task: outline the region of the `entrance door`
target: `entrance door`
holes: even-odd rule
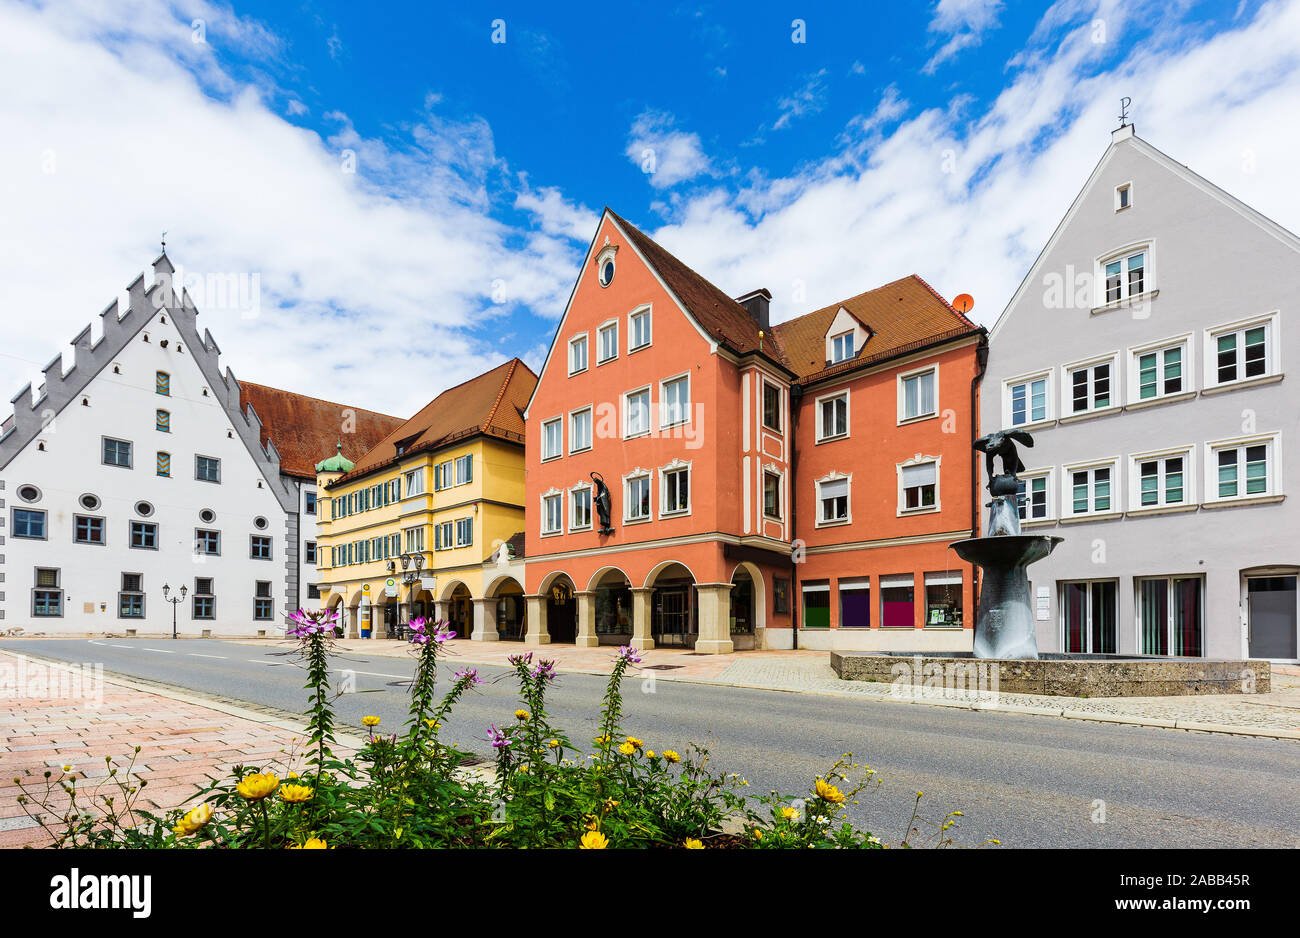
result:
[[[1297,576],[1279,576],[1275,577],[1253,577],[1247,579],[1248,601],[1248,638],[1249,654],[1251,658],[1293,659],[1297,658]]]
[[[552,597],[548,602],[547,615],[547,627],[552,643],[573,644],[576,640],[576,603],[570,594],[566,599],[558,600]]]
[[[654,614],[652,624],[652,636],[658,646],[694,647],[695,636],[691,631],[691,621],[689,597],[691,591],[686,587],[678,588],[662,588],[656,591]]]

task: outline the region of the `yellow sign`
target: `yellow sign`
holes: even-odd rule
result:
[[[370,585],[368,584],[364,584],[362,588],[362,592],[369,593],[370,591]]]

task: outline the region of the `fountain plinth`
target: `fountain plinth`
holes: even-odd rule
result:
[[[973,649],[976,658],[1037,659],[1038,655],[1032,600],[1026,567],[1049,555],[1063,539],[1055,536],[1025,535],[1021,531],[1018,503],[1018,472],[1024,468],[1015,449],[1016,441],[1032,447],[1032,437],[1024,431],[1010,431],[991,434],[975,442],[975,449],[985,452],[991,498],[985,536],[965,539],[950,545],[962,559],[981,567],[982,575]],[[995,456],[1001,458],[1003,473],[993,472]]]

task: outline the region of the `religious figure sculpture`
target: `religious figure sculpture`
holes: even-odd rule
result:
[[[595,485],[596,489],[593,501],[600,527],[598,532],[603,535],[613,534],[613,529],[611,525],[611,500],[610,491],[601,474],[597,472],[591,472],[590,477]]]

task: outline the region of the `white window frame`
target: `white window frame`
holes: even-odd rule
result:
[[[815,411],[815,440],[817,444],[848,438],[851,434],[851,394],[849,388],[843,388],[819,396],[814,399]],[[844,422],[845,430],[841,432],[827,434],[823,416],[823,407],[826,402],[843,397],[845,418]]]
[[[1122,306],[1152,295],[1157,292],[1155,245],[1154,238],[1132,242],[1097,257],[1094,266],[1095,293],[1094,298],[1095,308],[1100,309]],[[1139,293],[1129,294],[1128,289],[1128,260],[1136,254],[1144,254],[1143,275],[1143,290]],[[1118,260],[1121,265],[1121,294],[1116,300],[1107,299],[1106,266]]]
[[[1060,371],[1060,386],[1061,390],[1060,421],[1067,422],[1074,419],[1119,411],[1123,405],[1122,388],[1120,384],[1119,351],[1114,351],[1104,355],[1091,357],[1064,365]],[[1085,410],[1073,411],[1073,373],[1085,369],[1089,371],[1088,396],[1088,405]],[[1109,403],[1098,407],[1095,402],[1095,368],[1100,365],[1109,365]]]
[[[584,452],[592,449],[594,438],[594,407],[591,403],[569,412],[569,455]],[[575,446],[574,442],[577,436],[575,430],[576,418],[584,413],[588,416],[587,441],[585,445]]]
[[[830,361],[832,365],[853,359],[856,355],[856,329],[850,329],[828,337],[831,351]],[[837,342],[839,345],[839,351],[843,352],[845,339],[854,346],[847,354],[840,354],[837,358]]]
[[[940,400],[939,369],[937,363],[933,363],[900,373],[897,376],[897,425],[909,424],[937,418],[940,411]],[[918,378],[928,372],[933,374],[933,398],[934,406],[931,412],[919,414],[910,417],[906,415],[906,382],[911,379]]]
[[[815,481],[815,527],[832,527],[852,524],[852,474],[846,474],[833,471],[827,475]],[[845,516],[841,518],[826,518],[823,514],[823,508],[822,485],[832,482],[844,482],[846,487],[846,495]]]
[[[1193,363],[1194,359],[1191,332],[1129,348],[1125,401],[1127,407],[1143,407],[1171,400],[1181,399],[1194,395],[1196,386]],[[1178,392],[1164,392],[1164,353],[1175,348],[1181,348],[1182,362],[1181,377],[1182,387]],[[1140,396],[1142,385],[1140,359],[1149,354],[1157,355],[1157,394],[1147,399]]]
[[[584,332],[569,338],[568,343],[568,375],[573,376],[587,371],[590,366],[590,333]],[[575,349],[580,343],[583,349],[583,363],[581,367],[575,367]]]
[[[453,520],[435,522],[433,526],[435,531],[434,546],[435,550],[449,550],[454,549],[454,543],[455,529]]]
[[[1205,487],[1203,505],[1208,507],[1247,503],[1267,499],[1274,499],[1284,494],[1281,485],[1283,474],[1281,433],[1276,431],[1236,438],[1213,441],[1205,443]],[[1267,447],[1267,487],[1264,493],[1245,493],[1245,448],[1262,444]],[[1237,449],[1241,451],[1238,460],[1238,494],[1234,496],[1219,496],[1218,453],[1227,449]]]
[[[593,526],[594,512],[594,493],[593,486],[589,483],[581,483],[570,488],[568,495],[569,506],[568,515],[569,531],[574,532],[591,530]],[[577,505],[577,496],[583,492],[587,493],[587,522],[582,524],[577,523],[575,519],[575,512]]]
[[[1056,420],[1055,389],[1052,368],[1005,379],[1003,383],[1002,412],[1002,426],[1017,429],[1031,428],[1053,424]],[[1045,381],[1045,416],[1040,420],[1033,420],[1032,415],[1032,384],[1040,380]],[[1021,385],[1026,385],[1026,423],[1013,424],[1013,389]]]
[[[621,398],[622,412],[622,435],[624,440],[646,436],[651,433],[653,425],[653,403],[650,384],[624,392]],[[636,432],[629,432],[629,405],[631,396],[642,394],[646,395],[645,422],[645,428]]]
[[[473,483],[473,453],[462,455],[453,459],[453,485],[456,486]],[[468,466],[468,478],[462,480],[461,475],[461,470],[462,466]]]
[[[787,397],[781,385],[761,375],[758,382],[758,419],[761,432],[774,433],[783,433],[786,423]],[[766,391],[769,386],[777,392],[778,406],[776,415],[779,426],[773,427],[766,422]]]
[[[691,375],[689,371],[661,380],[659,384],[660,395],[659,399],[660,429],[688,425],[691,421],[692,404],[691,399]],[[685,381],[686,393],[686,398],[682,411],[682,418],[675,420],[669,420],[667,386]]]
[[[1152,513],[1167,510],[1178,510],[1195,509],[1198,505],[1196,494],[1196,455],[1193,443],[1180,446],[1129,455],[1129,483],[1128,514]],[[1180,457],[1183,461],[1183,500],[1178,502],[1167,502],[1165,460]],[[1142,463],[1155,461],[1160,464],[1158,476],[1158,501],[1153,505],[1142,505]]]
[[[1019,475],[1019,480],[1026,484],[1026,509],[1030,504],[1030,483],[1037,479],[1044,479],[1045,515],[1040,518],[1034,518],[1026,512],[1026,516],[1020,519],[1022,526],[1047,523],[1055,520],[1053,484],[1054,469],[1050,467],[1023,471]]]
[[[1269,381],[1281,375],[1280,342],[1280,317],[1278,309],[1268,313],[1209,328],[1204,331],[1204,388],[1206,392]],[[1265,327],[1265,370],[1263,375],[1245,377],[1244,332],[1260,326]],[[1239,333],[1243,341],[1239,341],[1237,359],[1238,377],[1221,383],[1218,379],[1217,343],[1220,337],[1229,333]]]
[[[455,540],[455,547],[458,548],[472,546],[474,537],[474,518],[471,516],[466,518],[456,519],[454,528]],[[466,529],[469,535],[468,539],[463,540],[461,535]]]
[[[1121,514],[1123,510],[1123,494],[1119,489],[1121,481],[1119,468],[1120,461],[1118,456],[1076,463],[1063,466],[1063,474],[1059,515],[1061,520],[1103,517],[1108,517]],[[1088,510],[1084,512],[1074,512],[1073,483],[1074,472],[1089,472],[1088,493]],[[1109,469],[1110,490],[1108,507],[1101,510],[1096,509],[1096,482],[1095,473],[1096,469]]]
[[[647,470],[636,468],[622,477],[623,517],[624,524],[632,524],[652,521],[654,515],[654,496],[652,484],[652,473]],[[633,504],[633,499],[630,492],[630,483],[644,479],[647,491],[646,508],[646,514],[633,516],[630,512]]]
[[[416,497],[425,494],[424,483],[424,474],[423,467],[403,472],[403,486],[404,498]]]
[[[597,366],[616,360],[619,356],[619,319],[609,319],[596,328],[596,353],[597,357],[596,362]],[[603,334],[612,329],[614,340],[612,344],[613,352],[609,357],[602,357],[604,349]]]
[[[1134,183],[1130,180],[1116,186],[1114,192],[1114,209],[1116,212],[1125,211],[1133,207]],[[1128,194],[1127,204],[1122,204],[1121,197],[1121,193],[1126,191]]]
[[[693,482],[692,477],[692,462],[675,459],[670,463],[659,468],[659,487],[660,491],[659,506],[659,514],[661,518],[691,515],[692,509]],[[679,508],[669,509],[666,504],[669,489],[667,477],[670,473],[685,472],[687,480],[687,503],[685,508]]]
[[[628,354],[650,347],[653,341],[653,329],[652,306],[648,304],[630,311],[627,318]],[[634,320],[644,314],[647,324],[647,337],[645,343],[633,346],[633,341],[635,333]]]
[[[561,535],[563,531],[564,517],[564,503],[563,492],[558,489],[551,489],[540,496],[541,511],[540,516],[540,536],[544,537]],[[548,511],[548,503],[553,499],[558,507],[556,514],[556,525],[553,529],[547,527],[550,517]]]
[[[789,500],[786,483],[786,473],[770,463],[762,466],[760,472],[760,478],[759,497],[760,501],[759,510],[762,520],[766,522],[785,522],[785,509]],[[777,480],[778,513],[774,515],[767,512],[766,505],[766,496],[767,480],[770,475]]]
[[[922,454],[916,454],[911,458],[896,465],[897,491],[897,509],[896,513],[898,517],[935,513],[941,511],[941,465],[942,457]],[[933,506],[906,507],[906,498],[903,477],[905,468],[919,466],[933,464],[935,468],[935,498]]]
[[[564,454],[564,436],[563,419],[560,415],[541,421],[541,428],[542,443],[541,452],[541,461],[546,462],[558,459]],[[549,431],[552,427],[557,428],[556,446],[553,451],[550,446]]]

